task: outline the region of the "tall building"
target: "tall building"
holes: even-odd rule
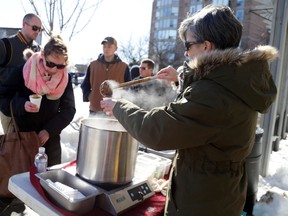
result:
[[[230,6],[239,20],[243,25],[243,34],[240,47],[244,49],[249,49],[261,44],[268,44],[269,42],[273,9],[273,0],[154,0],[153,2],[149,49],[149,56],[159,63],[159,69],[171,64],[175,67],[177,67],[181,65],[185,59],[184,54],[184,47],[178,36],[178,28],[180,24],[187,16],[187,15],[195,13],[208,4],[222,4]]]

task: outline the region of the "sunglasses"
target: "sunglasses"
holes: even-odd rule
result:
[[[192,42],[188,41],[185,41],[184,44],[186,51],[188,51],[192,45],[199,44],[202,42],[192,41],[194,42],[190,41]]]
[[[149,68],[143,67],[139,67],[139,69],[144,70],[148,69]]]
[[[47,67],[52,68],[56,67],[58,69],[64,69],[67,65],[60,64],[56,64],[52,62],[48,61],[45,59],[46,65]]]
[[[41,27],[34,25],[30,25],[29,23],[25,22],[27,25],[31,27],[33,31],[42,31],[43,30],[42,27]]]

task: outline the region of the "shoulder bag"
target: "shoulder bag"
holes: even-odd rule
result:
[[[11,197],[11,198],[15,197],[8,189],[9,178],[14,175],[20,173],[29,171],[30,167],[34,162],[34,158],[38,151],[39,146],[41,146],[40,139],[35,131],[25,132],[20,132],[15,120],[12,109],[12,105],[10,102],[10,109],[12,120],[14,127],[14,131],[0,136],[0,170],[1,168],[0,177],[0,197]]]

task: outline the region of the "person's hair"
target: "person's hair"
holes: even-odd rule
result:
[[[148,59],[144,59],[140,62],[143,63],[147,64],[148,68],[153,69],[154,69],[155,63],[152,59],[146,58]]]
[[[190,31],[196,39],[196,42],[201,42],[208,41],[214,44],[216,49],[234,48],[238,47],[241,39],[243,26],[237,19],[230,8],[230,7],[222,5],[213,5],[209,4],[201,10],[193,14],[189,17],[182,21],[178,30],[179,35],[180,39],[184,42],[186,41],[186,35],[187,31]]]
[[[45,57],[52,54],[61,55],[63,55],[65,58],[67,65],[68,63],[68,49],[66,45],[62,39],[59,35],[55,35],[57,36],[51,36],[51,37],[48,42],[44,47],[44,55]]]
[[[41,20],[39,16],[33,13],[30,13],[26,14],[23,18],[23,22],[29,22],[33,17],[37,17]]]

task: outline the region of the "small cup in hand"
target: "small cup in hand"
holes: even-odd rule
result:
[[[38,94],[33,94],[29,96],[30,102],[36,105],[38,105],[36,106],[40,109],[41,102],[42,98],[42,96]]]
[[[103,97],[103,100],[110,100],[112,98],[110,97]],[[110,112],[105,112],[107,116],[108,114],[109,116],[113,114]]]

